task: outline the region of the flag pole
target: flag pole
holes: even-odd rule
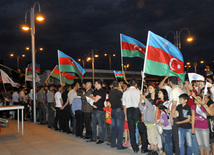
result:
[[[115,74],[115,70],[113,70],[114,75],[116,79],[116,81],[118,81],[116,75]]]
[[[59,65],[60,83],[62,87],[62,79],[61,79],[60,65]],[[59,62],[59,50],[58,50],[58,62]],[[60,64],[60,63],[59,64]]]
[[[122,72],[124,72],[123,66],[124,66],[123,62],[122,49],[122,41],[121,37],[122,39],[121,35],[122,36],[120,32],[120,39],[121,51],[121,62]]]
[[[142,79],[141,90],[141,94],[143,94],[143,89],[144,79],[144,75],[146,63],[147,58],[148,46],[149,41],[150,31],[148,31],[147,41],[146,50],[145,54],[144,63],[142,74]]]
[[[54,68],[45,81],[46,85],[47,83],[46,84],[47,80],[51,77],[50,76],[53,72],[57,65],[54,67]]]

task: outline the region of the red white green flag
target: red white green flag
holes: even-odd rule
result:
[[[60,72],[59,67],[57,64],[56,66],[51,73],[50,76],[60,80],[60,73],[61,75],[61,80],[66,83],[71,85],[72,84],[74,83],[75,74],[74,73]]]
[[[144,72],[148,74],[162,76],[175,76],[181,79],[181,82],[184,82],[185,78],[184,66],[184,62],[182,54],[179,49],[167,40],[157,35],[150,31],[149,31],[147,43],[146,60],[145,58],[144,68]]]

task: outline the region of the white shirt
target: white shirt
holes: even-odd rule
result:
[[[137,108],[140,101],[140,90],[136,89],[136,88],[132,86],[124,92],[122,98],[122,103],[125,107],[126,105],[126,108],[134,107]]]
[[[56,92],[54,98],[55,96],[56,107],[60,108],[61,107],[62,107],[60,99],[61,99],[61,93],[60,92]]]
[[[69,103],[72,104],[73,99],[77,97],[77,92],[73,89],[71,89],[68,94]]]
[[[169,96],[172,89],[170,86],[166,85],[165,88],[167,92],[168,96]]]
[[[15,91],[12,95],[12,98],[13,102],[19,102],[19,94],[16,92]]]
[[[26,97],[24,91],[20,91],[19,96],[20,96],[20,100],[21,102],[23,97],[23,102],[27,103]]]
[[[171,91],[169,96],[169,100],[173,102],[177,102],[176,107],[179,103],[179,96],[185,92],[177,85],[173,87]],[[170,109],[171,111],[172,104],[170,105]]]

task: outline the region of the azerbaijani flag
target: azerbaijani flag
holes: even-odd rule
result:
[[[32,63],[30,64],[28,64],[27,67],[27,75],[32,75]],[[37,74],[40,74],[40,64],[36,64],[36,65],[35,69]]]
[[[147,43],[146,59],[144,68],[144,72],[148,74],[162,76],[175,76],[181,79],[182,82],[184,82],[185,78],[184,66],[184,62],[183,57],[179,49],[167,40],[157,35],[150,31],[149,31]]]
[[[115,71],[114,69],[114,74],[116,78],[123,78],[124,77],[121,71]]]
[[[144,59],[145,55],[146,46],[140,42],[135,39],[125,35],[121,34],[120,33],[121,37],[121,43],[122,57],[128,57],[132,58],[135,57],[139,57],[143,59]]]
[[[59,50],[58,49],[58,54],[59,66],[60,72],[70,72],[75,73],[79,76],[82,81],[83,79],[83,77],[85,73],[85,71],[81,66],[80,64],[79,64],[73,59],[69,56],[65,54]]]
[[[69,84],[73,84],[74,82],[75,74],[73,73],[61,72],[60,72],[59,68],[59,67],[57,64],[56,66],[53,70],[50,76],[54,77],[55,78],[60,80],[60,74],[61,73],[61,80],[66,83]]]
[[[2,77],[0,73],[0,83],[2,83]]]

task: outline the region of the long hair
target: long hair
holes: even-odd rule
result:
[[[167,101],[168,99],[168,94],[166,90],[164,89],[160,89],[158,90],[162,92],[164,96],[164,100]]]
[[[156,106],[166,114],[168,119],[169,119],[168,113],[167,112],[167,108],[162,104],[165,103],[161,100],[157,101],[157,102]]]

